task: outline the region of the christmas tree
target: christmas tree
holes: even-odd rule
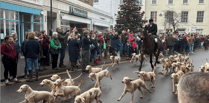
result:
[[[142,20],[143,16],[145,12],[141,12],[141,7],[139,6],[140,2],[137,0],[123,0],[123,3],[124,4],[120,5],[117,18],[116,21],[115,29],[120,33],[123,31],[121,30],[128,30],[128,28],[131,32],[135,33],[139,32],[139,30],[142,26],[144,22],[147,22],[144,20]]]

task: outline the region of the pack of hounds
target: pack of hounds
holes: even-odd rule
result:
[[[108,77],[112,80],[111,74],[109,73],[108,69],[116,64],[118,65],[117,68],[119,68],[120,58],[121,57],[119,55],[115,56],[110,56],[111,61],[112,59],[112,64],[105,69],[103,71],[103,67],[105,63],[100,67],[93,67],[89,64],[86,68],[86,70],[89,70],[89,74],[88,78],[92,80],[92,81],[96,81],[94,87],[82,93],[80,87],[83,83],[82,80],[79,85],[75,86],[75,80],[81,77],[82,73],[77,77],[76,78],[72,78],[67,69],[66,71],[69,78],[67,79],[61,79],[60,75],[55,74],[50,77],[50,79],[45,79],[38,85],[43,86],[47,86],[50,88],[51,92],[45,91],[37,91],[32,89],[29,85],[25,84],[20,87],[17,91],[18,93],[25,92],[25,100],[19,103],[36,103],[40,101],[42,101],[42,103],[52,103],[64,101],[68,100],[72,98],[72,96],[75,96],[74,103],[90,103],[96,100],[96,103],[103,103],[100,99],[102,92],[100,89],[101,87],[101,81],[103,77]],[[184,56],[182,56],[182,54],[177,53],[177,55],[172,55],[165,59],[162,53],[160,53],[159,58],[160,56],[160,60],[162,63],[162,72],[161,72],[157,74],[164,75],[165,70],[166,71],[166,75],[168,75],[168,71],[170,70],[172,82],[173,84],[173,90],[172,92],[176,94],[178,89],[177,88],[175,93],[175,87],[178,87],[178,82],[183,75],[187,73],[192,72],[194,71],[194,67],[193,63],[194,62],[189,59],[189,54]],[[124,91],[117,101],[120,101],[127,92],[131,93],[132,97],[130,103],[133,103],[134,92],[137,88],[141,93],[141,96],[139,97],[143,98],[143,92],[141,89],[141,87],[145,89],[150,93],[151,93],[150,89],[146,86],[145,81],[149,82],[149,87],[150,85],[153,89],[155,86],[155,77],[156,79],[155,66],[152,71],[148,72],[142,71],[136,71],[133,73],[137,73],[139,78],[134,80],[133,78],[126,77],[125,76],[121,82],[125,84]],[[207,59],[206,58],[206,63],[201,65],[199,69],[199,72],[209,72],[209,63]],[[131,62],[133,61],[135,66],[135,63],[140,61],[141,55],[139,54],[133,53],[132,56]],[[147,61],[147,60],[146,56],[142,57]],[[61,99],[57,97],[62,97],[62,99]]]

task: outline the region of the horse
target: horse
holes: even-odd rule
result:
[[[148,35],[147,29],[146,27],[142,29],[144,31],[142,31],[143,33],[142,34],[144,38],[143,37],[143,41],[141,49],[141,60],[139,68],[139,70],[140,72],[142,67],[143,61],[143,55],[146,54],[150,56],[150,63],[153,70],[154,68],[154,67],[152,63],[152,55],[154,54],[156,58],[156,60],[154,64],[156,67],[156,63],[160,63],[158,60],[158,56],[159,56],[161,49],[162,51],[162,45],[163,47],[162,41],[158,38],[156,39],[158,39],[156,51],[155,50],[155,42],[152,36],[153,35]]]

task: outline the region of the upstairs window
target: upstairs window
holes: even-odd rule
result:
[[[158,0],[152,0],[152,5],[156,5],[156,1]]]

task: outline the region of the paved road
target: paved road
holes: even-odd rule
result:
[[[128,93],[124,96],[120,102],[117,101],[117,100],[123,92],[124,84],[122,84],[122,80],[124,76],[127,76],[131,78],[138,78],[136,73],[132,73],[137,70],[138,70],[138,65],[134,67],[133,63],[126,62],[126,63],[121,64],[119,69],[116,69],[116,66],[112,68],[109,69],[110,73],[112,76],[113,80],[109,80],[111,79],[106,77],[101,81],[102,87],[102,94],[101,99],[104,103],[129,103],[131,99],[131,95],[132,94]],[[170,75],[165,76],[159,75],[157,73],[156,79],[156,87],[152,88],[146,83],[152,92],[153,93],[147,93],[149,92],[144,89],[141,90],[144,92],[144,97],[142,100],[140,97],[141,94],[137,89],[134,94],[134,99],[133,103],[177,103],[177,96],[172,93],[172,84],[171,80]],[[31,86],[34,90],[45,91],[49,91],[49,87],[42,87],[38,85],[43,79],[49,79],[49,75],[48,75],[38,81],[31,83],[24,82],[7,86],[2,86],[1,89],[1,103],[18,103],[23,100],[24,100],[24,93],[20,93],[20,94],[16,93],[16,90],[23,84],[27,84]],[[202,63],[202,61],[207,61],[204,59],[208,58],[209,60],[209,51],[202,50],[198,50],[194,52],[196,53],[190,55],[190,60],[191,58],[194,62],[195,70],[193,71],[198,71],[200,66]],[[87,73],[83,73],[82,77],[77,80],[77,81],[81,81],[81,79],[84,83],[81,87],[81,91],[83,92],[93,87],[95,82],[87,78],[88,74]],[[150,65],[147,61],[146,63],[141,70],[146,71],[150,71],[151,69]],[[160,72],[162,67],[160,63],[156,67],[156,73]],[[79,71],[77,72],[70,73],[72,77],[77,77],[80,73]],[[59,75],[63,78],[68,78],[67,73],[63,73]],[[73,99],[60,103],[73,103],[75,98],[71,98]]]

